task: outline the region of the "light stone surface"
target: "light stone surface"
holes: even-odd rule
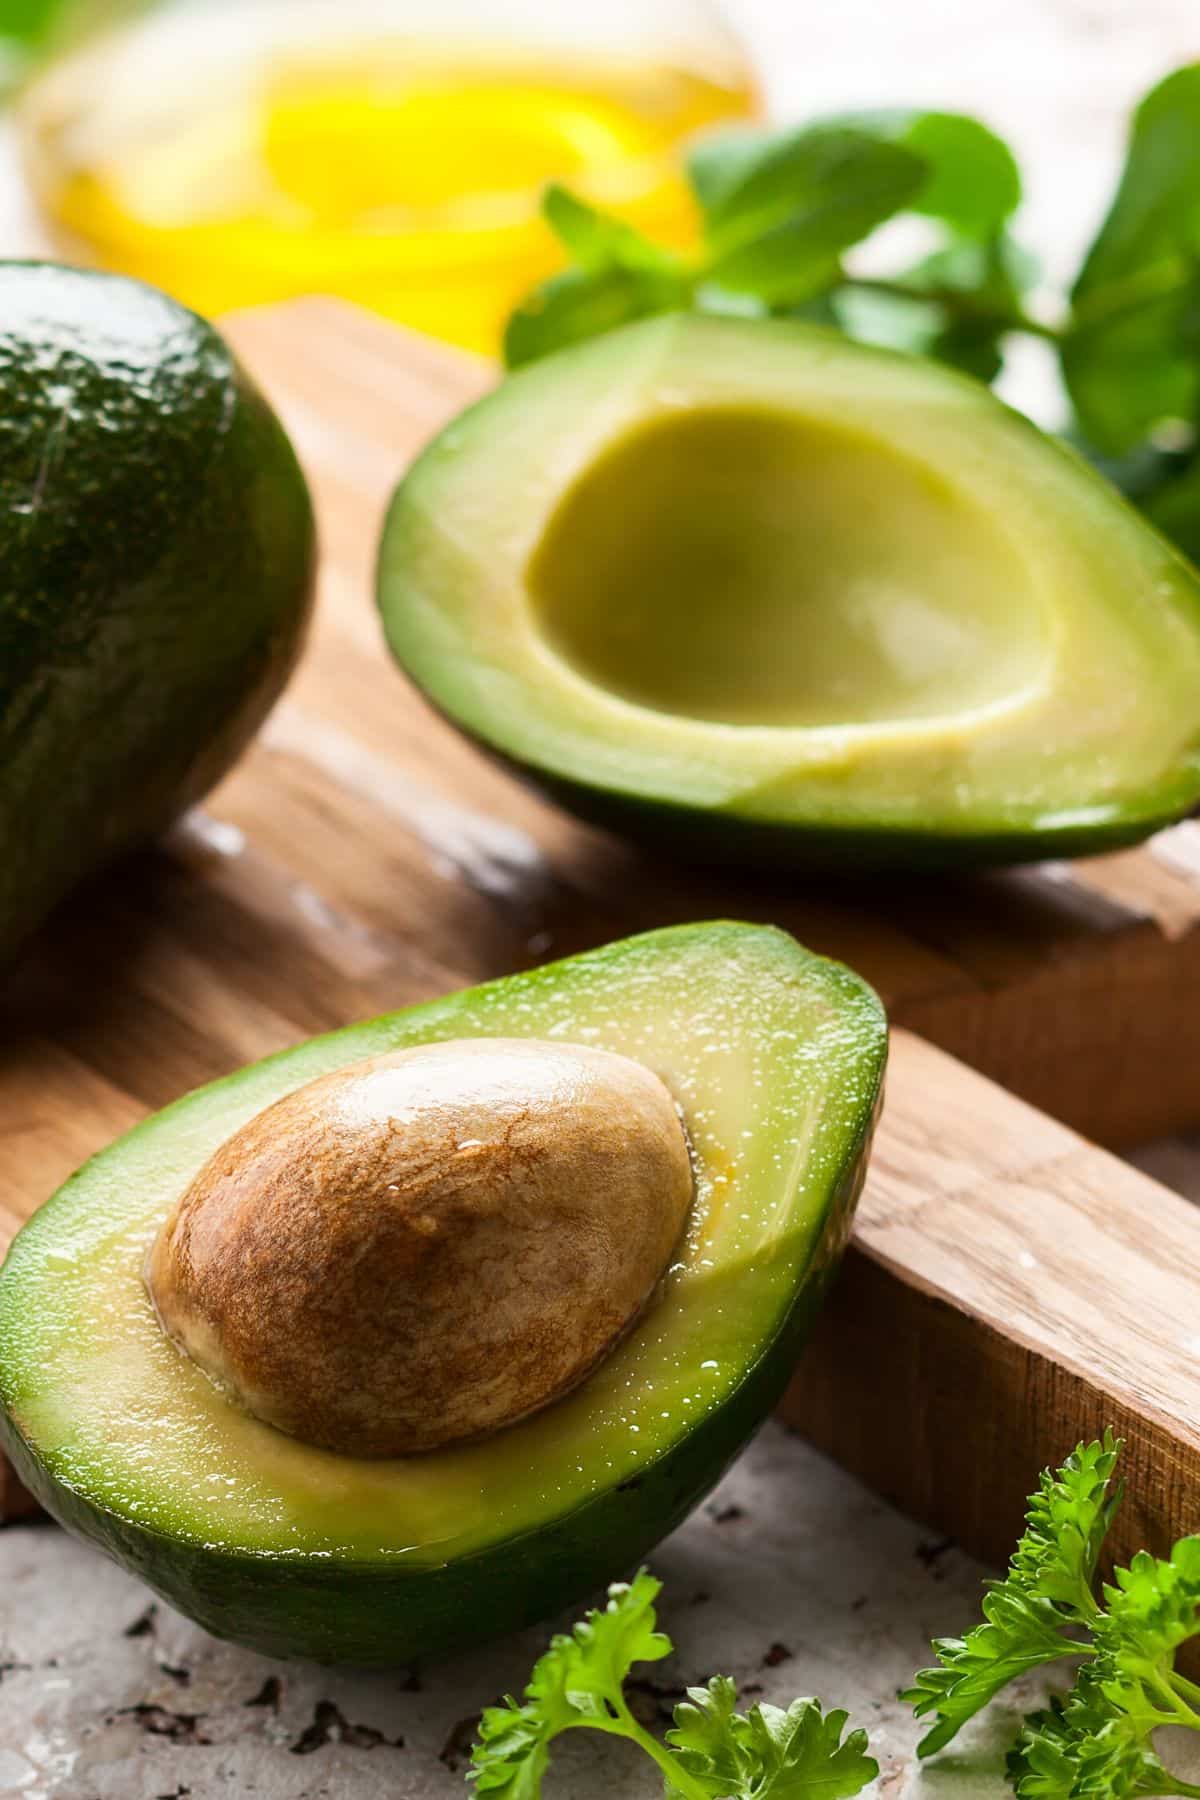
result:
[[[547,1632],[536,1629],[421,1676],[356,1675],[276,1662],[217,1642],[151,1597],[140,1584],[48,1525],[11,1528],[0,1535],[0,1794],[27,1800],[213,1800],[253,1793],[265,1800],[429,1800],[463,1793],[463,1742],[481,1705],[522,1684]],[[964,1627],[974,1610],[982,1571],[958,1551],[899,1515],[800,1441],[770,1425],[707,1503],[651,1559],[665,1585],[662,1617],[679,1650],[673,1661],[646,1667],[634,1694],[648,1724],[662,1724],[681,1687],[722,1671],[777,1703],[814,1691],[868,1728],[881,1766],[879,1800],[988,1800],[1003,1793],[999,1757],[1016,1712],[1006,1712],[959,1756],[920,1776],[913,1769],[914,1728],[894,1695],[923,1657],[930,1635]],[[558,1800],[651,1796],[657,1791],[653,1770],[631,1747],[579,1734],[556,1755],[550,1793]]]
[[[140,1584],[47,1525],[0,1531],[0,1798],[10,1800],[395,1800],[430,1800],[463,1792],[463,1742],[481,1705],[523,1681],[546,1633],[538,1630],[419,1677],[350,1675],[271,1662],[216,1642],[152,1599]],[[882,1770],[877,1800],[1001,1800],[1003,1746],[1026,1690],[957,1752],[918,1772],[913,1754],[916,1732],[894,1694],[922,1659],[929,1635],[959,1631],[974,1617],[982,1570],[874,1497],[804,1445],[770,1426],[699,1513],[655,1554],[652,1565],[667,1583],[663,1615],[680,1653],[635,1691],[650,1723],[672,1704],[677,1688],[722,1670],[776,1702],[815,1691],[869,1727]],[[775,112],[788,118],[840,106],[909,100],[979,110],[1013,139],[1027,168],[1029,199],[1023,234],[1054,274],[1070,269],[1112,184],[1129,102],[1163,71],[1200,51],[1200,19],[1191,0],[812,0],[745,0],[728,6],[756,51]],[[627,1747],[578,1734],[555,1759],[554,1800],[632,1799],[658,1791],[653,1772]],[[11,165],[0,146],[0,254],[37,248]],[[1200,1148],[1176,1142],[1137,1159],[1200,1199]],[[1036,386],[1037,369],[1016,376]]]

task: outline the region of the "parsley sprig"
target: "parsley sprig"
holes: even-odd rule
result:
[[[1164,1725],[1200,1730],[1200,1689],[1174,1667],[1179,1647],[1200,1632],[1200,1536],[1181,1539],[1167,1560],[1141,1552],[1096,1593],[1096,1566],[1122,1494],[1113,1477],[1121,1446],[1109,1431],[1103,1440],[1079,1446],[1056,1473],[1044,1472],[1029,1502],[1027,1525],[1004,1580],[988,1584],[983,1605],[984,1621],[963,1637],[935,1640],[936,1666],[920,1671],[905,1696],[918,1716],[936,1719],[919,1747],[922,1757],[939,1751],[1014,1678],[1061,1658],[1078,1658],[1080,1666],[1072,1691],[1026,1718],[1008,1761],[1010,1779],[1021,1800],[1128,1800],[1141,1795],[1197,1796],[1200,1789],[1170,1774],[1154,1746],[1153,1733]]]
[[[586,1727],[633,1741],[660,1767],[666,1800],[850,1800],[879,1774],[862,1730],[846,1732],[847,1714],[824,1711],[814,1698],[796,1699],[786,1710],[760,1702],[744,1715],[737,1711],[738,1690],[732,1679],[717,1675],[706,1687],[689,1688],[687,1699],[675,1708],[674,1725],[662,1743],[636,1720],[625,1698],[624,1684],[634,1664],[659,1660],[672,1652],[671,1640],[658,1630],[654,1606],[661,1584],[644,1570],[631,1583],[612,1586],[606,1608],[589,1613],[570,1633],[556,1636],[534,1668],[522,1701],[511,1698],[483,1712],[470,1775],[478,1794],[502,1796],[504,1800],[539,1800],[552,1741],[564,1731]]]
[[[508,323],[504,353],[511,368],[638,318],[680,309],[808,318],[864,341],[931,356],[990,383],[1001,371],[1011,341],[1033,335],[1052,346],[1062,378],[1065,433],[1185,552],[1200,558],[1200,71],[1200,62],[1175,71],[1149,92],[1134,111],[1121,183],[1067,294],[1034,296],[1039,265],[1014,237],[1012,223],[1022,196],[1021,173],[1009,147],[980,121],[959,113],[895,108],[838,115],[781,131],[737,126],[698,142],[685,163],[699,225],[697,250],[679,255],[558,185],[545,194],[544,214],[572,262],[526,297]],[[922,216],[936,238],[931,253],[912,263],[907,252],[884,272],[865,270],[855,251],[878,227],[903,214]]]

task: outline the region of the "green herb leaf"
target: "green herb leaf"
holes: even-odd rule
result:
[[[841,1800],[857,1794],[878,1775],[878,1765],[868,1753],[866,1733],[858,1729],[843,1737],[848,1715],[840,1710],[825,1715],[815,1699],[796,1699],[786,1710],[764,1703],[755,1705],[747,1716],[736,1713],[737,1688],[728,1678],[717,1678],[705,1688],[689,1689],[689,1698],[675,1709],[675,1725],[666,1737],[690,1778],[713,1800]]]
[[[838,121],[909,149],[923,161],[927,174],[909,209],[945,222],[955,233],[967,238],[990,238],[999,232],[1021,202],[1022,190],[1019,167],[1008,145],[984,124],[966,114],[900,109],[879,109],[842,115]]]
[[[979,121],[962,114],[932,111],[914,114],[899,141],[925,161],[930,175],[913,203],[913,211],[944,220],[957,232],[969,237],[988,238],[996,234],[1019,206],[1022,195],[1020,171],[1012,152],[1002,139]]]
[[[1067,1634],[1070,1626],[1089,1625],[1099,1613],[1092,1590],[1099,1553],[1121,1497],[1108,1493],[1120,1447],[1109,1432],[1102,1441],[1079,1446],[1055,1475],[1045,1470],[1028,1504],[1027,1525],[1003,1581],[989,1584],[982,1607],[985,1621],[962,1638],[935,1640],[936,1666],[920,1671],[905,1697],[918,1717],[936,1714],[937,1723],[921,1742],[918,1754],[927,1757],[944,1747],[968,1721],[1016,1677],[1055,1660],[1078,1655],[1089,1647]]]
[[[654,1603],[662,1585],[643,1569],[631,1583],[611,1586],[606,1609],[591,1612],[568,1634],[556,1636],[533,1669],[522,1704],[508,1696],[502,1705],[484,1710],[472,1756],[471,1779],[480,1793],[503,1792],[507,1800],[537,1800],[549,1759],[549,1743],[565,1729],[589,1725],[612,1729],[621,1707],[621,1686],[635,1662],[656,1661],[671,1653],[671,1640],[657,1631]]]
[[[733,292],[750,294],[771,306],[791,306],[811,297],[835,278],[841,253],[904,207],[926,180],[926,165],[914,153],[861,131],[839,126],[815,126],[751,139],[741,130],[702,143],[689,161],[689,175],[702,207],[709,253],[705,280]]]
[[[935,252],[887,283],[849,276],[834,297],[840,324],[850,336],[899,350],[928,355],[990,383],[1003,364],[1002,342],[1009,331],[1029,327],[1022,313],[1023,294],[1036,278],[1036,265],[1006,232],[986,241],[961,239]]]
[[[622,220],[595,207],[560,184],[552,183],[545,189],[542,199],[543,217],[578,265],[588,271],[602,270],[613,266],[675,271],[681,268],[680,260]]]
[[[1195,1795],[1199,1792],[1168,1772],[1145,1734],[1127,1716],[1116,1712],[1104,1694],[1097,1664],[1085,1665],[1071,1694],[1065,1700],[1055,1696],[1048,1708],[1028,1715],[1006,1763],[1010,1782],[1021,1800],[1117,1800],[1129,1800],[1138,1795]]]
[[[543,284],[531,293],[511,315],[505,333],[503,351],[507,367],[513,369],[636,320],[665,312],[687,309],[692,295],[688,279],[666,271],[612,264],[592,270],[573,267]]]
[[[1073,318],[1063,345],[1064,376],[1083,429],[1101,451],[1116,455],[1130,448],[1164,418],[1196,419],[1200,405],[1200,63],[1176,71],[1148,94],[1135,113],[1124,172],[1114,201],[1072,292]]]
[[[1141,508],[1154,525],[1188,557],[1200,565],[1200,455],[1183,456],[1150,451],[1147,456],[1154,468],[1156,478],[1146,483],[1141,492],[1130,492],[1121,481],[1117,482]]]
[[[1100,1657],[1096,1675],[1108,1699],[1119,1701],[1124,1711],[1132,1710],[1115,1692],[1117,1682],[1152,1682],[1172,1670],[1176,1649],[1200,1630],[1200,1536],[1180,1539],[1168,1560],[1157,1559],[1144,1550],[1137,1554],[1128,1567],[1115,1570],[1114,1583],[1103,1588],[1106,1611],[1094,1622],[1093,1635]]]
[[[502,1795],[504,1800],[539,1800],[552,1740],[565,1729],[590,1727],[634,1740],[663,1771],[667,1800],[848,1800],[879,1774],[862,1730],[844,1734],[847,1717],[843,1711],[824,1715],[817,1700],[801,1699],[785,1710],[763,1704],[744,1716],[736,1713],[737,1688],[729,1678],[717,1676],[704,1688],[695,1688],[677,1709],[667,1748],[638,1725],[623,1698],[623,1684],[634,1663],[657,1660],[671,1652],[670,1640],[657,1631],[654,1604],[661,1585],[642,1570],[631,1585],[610,1587],[608,1608],[591,1613],[567,1635],[557,1636],[534,1669],[522,1703],[511,1698],[483,1713],[469,1777],[479,1793]]]

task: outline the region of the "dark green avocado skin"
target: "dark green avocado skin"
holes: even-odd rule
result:
[[[57,1480],[39,1463],[0,1406],[0,1442],[21,1480],[50,1515],[133,1570],[156,1592],[212,1632],[269,1655],[383,1668],[434,1660],[538,1622],[577,1602],[579,1596],[625,1574],[692,1511],[778,1403],[793,1373],[847,1241],[879,1110],[878,1099],[823,1222],[819,1244],[777,1337],[720,1408],[640,1474],[560,1520],[439,1568],[408,1568],[372,1562],[358,1575],[343,1562],[324,1568],[318,1561],[215,1553],[170,1541],[110,1515]]]
[[[441,708],[408,676],[411,687],[430,711],[469,741],[482,755],[521,784],[578,819],[628,839],[652,853],[673,856],[702,868],[737,866],[764,874],[811,873],[834,877],[888,871],[905,874],[966,872],[1099,854],[1135,845],[1197,810],[1188,795],[1139,811],[1130,805],[1101,820],[1083,819],[1076,823],[952,833],[944,830],[885,829],[853,823],[843,828],[756,820],[718,809],[693,807],[590,785],[526,764],[503,752]]]
[[[221,778],[256,730],[291,673],[310,611],[315,557],[314,521],[306,483],[282,427],[213,327],[154,290],[123,278],[35,263],[0,263],[0,913],[0,958],[7,959],[79,880],[159,833]]]

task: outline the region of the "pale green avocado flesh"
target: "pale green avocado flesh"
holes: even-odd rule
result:
[[[1200,581],[1190,566],[1083,463],[971,381],[929,363],[864,347],[809,326],[677,315],[611,334],[521,372],[451,425],[414,466],[395,496],[381,552],[379,596],[392,651],[428,697],[460,727],[583,809],[612,820],[806,859],[843,851],[858,861],[1025,857],[1135,837],[1200,798]]]
[[[314,1040],[183,1099],[88,1163],[21,1231],[0,1274],[0,1432],[21,1472],[64,1523],[99,1542],[212,1629],[268,1650],[365,1663],[432,1655],[548,1613],[622,1571],[693,1505],[778,1396],[847,1231],[880,1090],[886,1032],[877,999],[855,976],[767,928],[718,924],[665,930]],[[318,1074],[403,1045],[470,1035],[556,1038],[625,1052],[657,1071],[679,1102],[692,1146],[697,1193],[685,1240],[651,1307],[617,1349],[564,1401],[489,1438],[404,1461],[357,1461],[292,1440],[244,1413],[162,1335],[141,1282],[143,1254],[170,1206],[210,1154],[252,1114]]]

